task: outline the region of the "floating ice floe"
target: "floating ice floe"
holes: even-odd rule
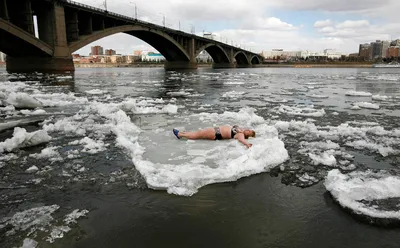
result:
[[[94,90],[84,91],[88,94],[93,95],[97,95],[106,94],[107,92],[108,91],[104,91],[99,89],[92,89]]]
[[[368,92],[358,91],[349,91],[344,94],[347,96],[351,96],[366,97],[371,97],[372,95],[372,94]]]
[[[14,130],[13,137],[5,140],[4,142],[0,142],[0,153],[7,152],[5,151],[10,152],[15,149],[20,148],[35,146],[40,144],[50,142],[51,138],[46,131],[42,130],[39,130],[35,132],[29,133],[25,129],[17,127]]]
[[[172,96],[176,97],[174,96],[189,96],[193,93],[189,92],[187,91],[189,90],[179,90],[181,91],[171,92],[167,92],[166,95]]]
[[[28,156],[34,158],[39,159],[48,159],[50,162],[61,161],[63,160],[60,154],[57,150],[60,147],[46,147],[48,148],[44,148],[40,153],[32,154],[31,154]]]
[[[147,114],[156,113],[175,114],[177,113],[178,107],[174,104],[170,104],[164,105],[165,101],[161,99],[153,100],[140,100],[132,99],[124,102],[120,105],[123,110],[130,111],[135,114]]]
[[[373,109],[377,110],[380,109],[380,106],[377,104],[366,102],[357,102],[352,104],[354,104],[354,106],[358,106],[360,108]],[[353,108],[356,109],[358,108]]]
[[[305,136],[334,141],[337,143],[344,142],[345,146],[352,147],[361,150],[367,149],[369,151],[377,153],[384,156],[400,154],[400,150],[397,148],[400,144],[400,129],[385,130],[383,127],[376,123],[366,122],[352,122],[344,123],[338,126],[329,126],[321,127],[309,122],[303,121],[292,121],[288,122],[282,121],[278,121],[273,125],[283,133],[289,132],[293,136],[305,137]],[[338,150],[334,142],[323,146],[319,141],[317,146],[312,144],[313,143],[302,142],[303,149],[301,149],[297,152],[304,154],[311,152],[315,154],[330,149]]]
[[[25,110],[21,110],[20,112],[24,115],[30,116],[35,115],[41,115],[46,114],[46,111],[42,109],[38,109],[33,111]]]
[[[309,107],[299,107],[282,105],[277,109],[277,112],[284,113],[284,114],[300,116],[313,117],[321,117],[325,115],[326,114],[324,109],[316,109]]]
[[[372,98],[372,100],[379,101],[387,101],[393,98],[389,97],[391,96],[379,95],[373,95]]]
[[[170,193],[189,196],[197,192],[198,189],[208,184],[224,182],[235,181],[240,178],[268,171],[273,168],[280,165],[288,159],[288,154],[283,142],[278,139],[276,129],[272,127],[261,126],[255,131],[259,133],[265,132],[270,134],[265,136],[261,134],[256,138],[251,140],[252,148],[248,149],[234,140],[223,142],[219,142],[207,148],[202,147],[200,142],[191,142],[191,147],[199,147],[204,148],[199,152],[189,152],[186,159],[182,162],[176,164],[157,163],[147,159],[138,158],[134,159],[135,166],[144,177],[149,187],[155,189],[162,190],[166,190]]]
[[[321,95],[314,94],[307,96],[311,98],[322,99],[329,98],[329,96],[325,95]]]
[[[290,101],[286,99],[275,99],[269,98],[265,98],[263,99],[267,102],[274,103],[286,103]]]
[[[129,119],[125,120],[120,120],[113,129],[117,137],[118,144],[131,152],[132,160],[136,168],[145,179],[149,188],[160,190],[166,190],[170,193],[180,195],[190,196],[197,192],[198,189],[209,184],[222,182],[235,181],[240,178],[268,171],[272,168],[281,164],[288,159],[288,154],[283,142],[279,140],[277,130],[273,127],[267,126],[264,119],[254,113],[254,109],[247,108],[242,109],[240,113],[230,112],[226,112],[222,114],[211,114],[205,113],[192,115],[190,118],[197,119],[197,124],[199,122],[209,123],[209,120],[213,120],[217,123],[231,121],[242,125],[249,126],[253,125],[257,133],[257,138],[250,140],[254,147],[247,149],[235,140],[217,142],[203,146],[204,141],[192,141],[188,143],[183,140],[170,140],[173,142],[180,142],[173,146],[166,143],[165,145],[161,144],[155,152],[161,152],[165,153],[169,150],[174,151],[179,150],[179,146],[185,146],[185,151],[189,152],[184,157],[183,161],[177,160],[176,155],[165,154],[176,161],[172,164],[154,161],[155,157],[150,154],[143,155],[144,150],[133,136],[126,133],[136,129],[136,127]],[[113,115],[106,115],[109,119]],[[150,139],[146,138],[144,140],[148,141]]]
[[[400,199],[400,177],[391,175],[388,173],[383,171],[379,172],[365,171],[352,172],[348,174],[342,174],[339,170],[335,169],[329,172],[327,176],[324,184],[326,188],[340,205],[345,208],[350,210],[356,214],[369,217],[381,219],[394,219],[400,222],[400,202],[397,200],[397,203],[393,204],[388,203],[391,199]]]
[[[241,92],[231,91],[229,92],[227,92],[222,95],[222,97],[227,98],[236,98],[240,97],[240,96],[245,94],[245,92]]]
[[[241,85],[245,84],[245,82],[237,81],[229,81],[227,82],[222,83],[225,85]]]
[[[29,238],[25,238],[23,242],[23,245],[19,248],[36,248],[38,246],[38,242],[37,242],[34,240]]]
[[[38,108],[43,106],[41,102],[25,93],[19,93],[11,92],[8,96],[7,100],[6,101],[7,103],[12,105],[16,108],[22,109],[26,108],[27,109],[33,109]]]

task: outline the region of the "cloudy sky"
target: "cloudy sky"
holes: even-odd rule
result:
[[[217,39],[231,44],[238,45],[255,52],[267,51],[272,49],[321,51],[328,48],[347,53],[358,52],[358,44],[380,39],[386,40],[400,38],[400,21],[397,17],[400,9],[400,0],[394,0],[236,0],[203,0],[199,1],[185,0],[107,0],[107,10],[130,16],[135,16],[135,4],[139,19],[162,25],[164,17],[167,26],[178,29],[180,24],[180,29],[189,32],[193,31],[200,36],[205,32],[211,32],[216,35]],[[91,45],[101,45],[106,49],[111,48],[122,54],[132,54],[134,50],[155,50],[137,38],[124,34],[117,34],[97,41],[76,52],[85,55],[89,54]],[[75,1],[104,9],[104,0],[77,0]]]

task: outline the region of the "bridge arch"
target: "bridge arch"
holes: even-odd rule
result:
[[[108,36],[119,33],[125,33],[131,35],[140,39],[144,41],[153,47],[161,53],[165,57],[167,61],[190,61],[190,56],[181,45],[166,33],[149,28],[136,25],[125,25],[121,26],[109,28],[100,31],[96,31],[89,35],[81,36],[79,40],[69,44],[70,52],[72,53],[77,50],[95,41]]]
[[[251,57],[250,61],[252,65],[257,64],[261,64],[260,57],[256,55],[255,55]]]
[[[195,56],[196,57],[204,50],[206,50],[210,55],[215,63],[221,63],[219,64],[226,63],[231,63],[231,59],[230,58],[224,49],[220,46],[215,44],[209,43],[201,47],[196,51]]]
[[[237,65],[249,65],[250,63],[245,53],[241,51],[239,51],[233,55],[236,60]]]
[[[49,57],[53,55],[53,48],[46,43],[36,38],[36,37],[20,28],[0,18],[0,35],[1,39],[0,46],[0,50],[9,56],[16,57],[38,56],[39,57]]]

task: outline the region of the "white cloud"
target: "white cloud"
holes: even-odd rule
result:
[[[252,17],[254,18],[250,18],[243,20],[243,24],[242,22],[241,27],[243,29],[250,29],[248,30],[257,29],[273,30],[282,31],[289,31],[298,29],[298,28],[291,24],[284,22],[279,19],[275,17],[269,17],[265,18],[261,17]]]
[[[348,20],[347,21],[340,23],[337,25],[335,26],[339,29],[345,29],[360,28],[369,27],[370,25],[369,21],[367,20],[360,20],[356,21]]]
[[[335,12],[339,12],[360,11],[374,9],[389,5],[395,1],[393,0],[351,0],[351,2],[348,0],[338,0],[334,1],[330,0],[302,0],[301,2],[297,0],[278,0],[272,1],[275,6],[279,6],[286,9],[299,10],[317,10]]]
[[[314,24],[314,27],[317,28],[322,28],[327,27],[333,25],[333,22],[329,19],[325,20],[316,21]]]

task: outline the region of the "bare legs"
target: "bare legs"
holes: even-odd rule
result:
[[[181,138],[193,139],[200,139],[215,140],[215,129],[213,128],[209,128],[205,129],[193,132],[189,132],[179,131],[178,136]]]

